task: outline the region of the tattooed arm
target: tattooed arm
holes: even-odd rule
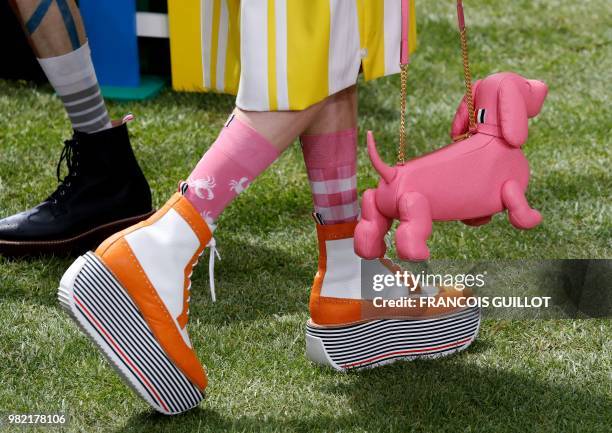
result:
[[[20,21],[28,38],[30,44],[38,58],[45,58],[63,55],[75,50],[81,46],[87,40],[81,17],[74,0],[8,0]]]

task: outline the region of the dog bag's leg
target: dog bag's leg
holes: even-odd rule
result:
[[[504,205],[508,210],[508,217],[511,224],[515,227],[521,229],[530,229],[538,225],[542,220],[541,214],[536,210],[531,208],[528,203],[523,190],[516,180],[510,180],[505,182],[502,188],[502,200]]]
[[[401,195],[398,201],[398,207],[400,219],[400,224],[396,233],[396,243],[398,254],[400,258],[415,261],[426,260],[429,256],[429,251],[426,242],[432,230],[432,218],[429,203],[426,197],[419,193],[415,192],[408,192]]]
[[[362,212],[360,220],[356,227],[354,237],[355,253],[365,259],[376,259],[384,256],[386,249],[384,238],[391,225],[391,221],[379,212],[375,201],[376,192],[372,188],[365,191],[362,200]]]

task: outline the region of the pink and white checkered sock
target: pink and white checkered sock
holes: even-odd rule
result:
[[[182,183],[180,187],[183,194],[200,213],[208,224],[213,224],[219,215],[237,195],[246,189],[253,180],[277,159],[280,153],[271,143],[254,129],[243,122],[233,114],[228,120],[216,140],[210,148],[203,156],[189,177],[187,181]]]
[[[359,211],[356,182],[356,163],[357,129],[351,129],[332,133],[316,135],[304,135],[300,137],[305,162],[312,193],[315,211],[320,214],[325,224],[335,224],[357,220]]]

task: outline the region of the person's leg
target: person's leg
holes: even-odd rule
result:
[[[325,105],[300,137],[306,167],[312,193],[315,211],[326,224],[337,224],[356,220],[359,212],[356,181],[357,147],[357,88],[353,86],[329,97]]]
[[[184,195],[211,226],[224,208],[279,156],[307,127],[326,105],[323,101],[302,111],[266,112],[246,111],[236,108],[223,127],[217,139],[204,155],[181,188]]]
[[[125,122],[115,122],[113,128],[99,88],[79,12],[73,0],[11,0],[11,5],[19,18],[42,67],[64,105],[74,129],[73,138],[65,141],[58,166],[58,188],[41,203],[33,208],[0,220],[0,254],[17,256],[44,253],[60,253],[85,250],[95,245],[110,234],[146,218],[151,212],[151,195],[148,184],[134,156]],[[64,178],[60,177],[60,165],[65,161],[69,171]]]
[[[81,132],[91,133],[111,127],[111,123],[98,83],[92,61],[81,17],[74,0],[10,0],[11,4],[22,25],[31,46],[44,72],[63,103],[74,129]]]
[[[392,311],[373,308],[371,298],[362,286],[362,276],[392,276],[401,269],[388,259],[362,260],[355,254],[353,237],[359,211],[356,186],[357,112],[356,88],[352,87],[330,97],[301,137],[303,153],[313,196],[319,251],[318,269],[312,287],[309,307],[311,316],[306,329],[306,353],[311,360],[341,370],[374,366],[390,362],[404,355],[410,359],[424,355],[442,356],[467,347],[478,331],[478,312],[475,308],[465,311],[458,309],[396,309]],[[396,284],[377,294],[387,299],[405,298],[411,295],[410,289],[413,284],[410,278],[407,284]],[[418,295],[453,297],[464,296],[462,292],[450,289],[417,287]],[[394,320],[384,323],[378,320],[395,314],[399,317],[413,315],[413,320]],[[460,327],[454,334],[445,334],[445,325]],[[420,341],[440,341],[440,345],[424,344]],[[427,322],[414,320],[414,316],[424,318]],[[371,342],[366,347],[361,343],[366,339]],[[442,313],[448,315],[442,319],[438,318]]]
[[[207,377],[192,347],[187,330],[192,270],[206,246],[211,245],[209,268],[213,290],[214,255],[212,234],[215,219],[240,191],[279,156],[310,123],[323,104],[319,104],[299,112],[259,113],[236,110],[226,123],[218,138],[194,169],[188,181],[180,184],[180,189],[163,207],[147,220],[111,236],[92,253],[79,257],[65,273],[60,283],[59,300],[91,338],[121,371],[136,392],[158,411],[168,414],[180,413],[198,404],[207,385]]]
[[[335,303],[326,308],[328,298],[342,298],[345,306],[349,305],[349,299],[360,299],[361,264],[353,249],[353,232],[359,212],[356,178],[357,160],[357,94],[356,85],[329,97],[325,105],[300,137],[305,164],[312,195],[319,247],[319,268],[311,291],[310,306],[312,320],[320,325],[328,322],[335,316],[342,313]]]

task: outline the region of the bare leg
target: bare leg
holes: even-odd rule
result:
[[[11,4],[21,23],[31,45],[49,81],[63,102],[74,129],[84,133],[92,133],[111,128],[110,118],[98,85],[81,17],[74,0],[11,0]]]
[[[234,114],[247,124],[253,128],[269,141],[272,145],[282,152],[293,143],[298,136],[303,133],[316,117],[321,110],[326,106],[327,99],[300,111],[257,112],[243,110],[237,107],[234,110]]]
[[[225,208],[259,176],[302,132],[325,104],[325,100],[304,110],[298,111],[266,112],[247,111],[235,107],[233,114],[221,131],[217,139],[200,160],[189,176],[185,184],[181,184],[181,189],[184,195],[211,227]]]
[[[86,41],[86,36],[81,17],[74,0],[49,1],[45,0],[10,0],[10,4],[21,22],[30,44],[38,58],[54,57],[66,54],[82,46]]]
[[[357,110],[356,87],[353,86],[327,98],[326,102],[308,127],[300,137],[304,160],[310,184],[315,212],[324,224],[340,224],[357,220],[359,213],[356,173],[357,163],[357,133],[356,122]]]
[[[323,134],[355,128],[357,127],[357,90],[355,85],[328,97],[325,101],[325,104],[321,108],[303,133],[308,135]]]

